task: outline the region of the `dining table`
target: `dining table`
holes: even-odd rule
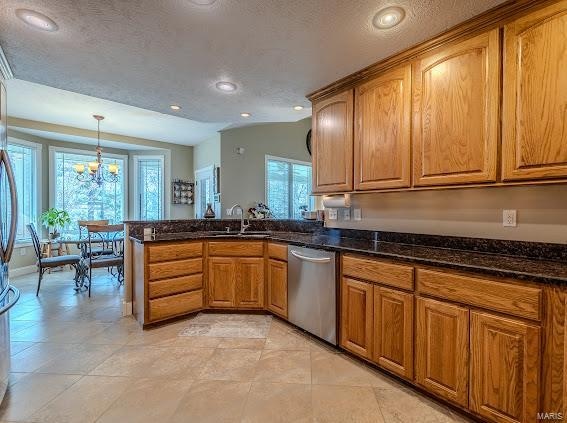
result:
[[[86,290],[91,282],[89,276],[89,244],[98,244],[107,245],[116,242],[124,242],[124,237],[100,238],[92,239],[87,238],[69,237],[62,236],[55,241],[66,246],[74,245],[80,250],[80,254],[81,259],[77,266],[77,272],[75,280],[75,290],[77,291],[85,289]]]

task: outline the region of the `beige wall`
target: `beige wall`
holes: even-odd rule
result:
[[[193,167],[194,171],[213,165],[220,166],[221,162],[221,134],[217,133],[212,137],[194,146],[193,151]]]
[[[477,188],[399,193],[359,194],[352,196],[351,208],[361,208],[363,220],[359,222],[352,221],[328,221],[326,226],[402,232],[447,235],[544,242],[567,243],[567,185],[549,185],[502,188]],[[503,209],[516,209],[518,214],[518,227],[502,227],[502,213]]]
[[[226,218],[226,209],[238,202],[246,209],[258,201],[265,202],[265,156],[269,155],[310,162],[311,160],[306,148],[305,141],[306,135],[311,126],[311,117],[292,123],[277,123],[263,124],[221,131],[221,205],[222,215]],[[241,156],[235,152],[237,147],[242,147],[246,150]]]

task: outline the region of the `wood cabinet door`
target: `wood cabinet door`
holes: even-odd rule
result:
[[[496,29],[449,47],[444,48],[436,53],[421,59],[415,63],[413,75],[414,110],[413,124],[414,172],[414,186],[424,186],[492,182],[496,180],[498,141],[500,58],[499,47],[499,33]]]
[[[411,66],[407,65],[388,72],[356,88],[355,93],[355,124],[354,147],[354,186],[356,190],[410,187],[410,154],[411,89]]]
[[[236,306],[243,308],[263,308],[264,304],[264,258],[237,258],[236,277]]]
[[[312,131],[313,192],[318,193],[348,191],[352,191],[353,185],[353,90],[348,90],[313,104]]]
[[[391,289],[374,286],[374,361],[383,367],[401,376],[411,380],[413,376],[413,323],[413,304],[414,298],[413,294]]]
[[[341,286],[340,342],[342,347],[360,356],[370,359],[372,358],[372,340],[373,318],[373,285],[368,283],[358,281],[343,277]]]
[[[536,414],[539,409],[540,328],[523,322],[479,312],[471,312],[471,376],[470,409],[492,421],[509,423],[531,422],[536,420]]]
[[[287,306],[288,290],[287,273],[287,263],[277,260],[269,259],[268,264],[268,286],[267,290],[268,294],[268,302],[267,306],[269,310],[285,318],[287,318],[288,307]]]
[[[212,307],[235,307],[236,265],[236,259],[232,258],[216,257],[210,257],[208,260],[208,283],[209,305]]]
[[[466,407],[468,403],[469,342],[469,309],[443,302],[422,298],[417,299],[416,351],[415,370],[417,383],[433,393]]]
[[[503,113],[503,129],[502,164],[503,180],[530,179],[567,177],[567,11],[567,1],[563,0],[520,18],[505,26]]]

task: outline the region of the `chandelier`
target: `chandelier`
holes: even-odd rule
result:
[[[93,115],[94,119],[97,120],[97,136],[96,161],[90,162],[86,165],[82,163],[78,163],[74,165],[74,169],[77,174],[77,179],[82,182],[90,182],[94,183],[100,187],[105,182],[117,183],[118,179],[119,167],[117,163],[109,164],[107,168],[103,167],[102,150],[100,143],[100,123],[104,118],[104,116],[97,115]],[[87,167],[89,173],[84,173]]]

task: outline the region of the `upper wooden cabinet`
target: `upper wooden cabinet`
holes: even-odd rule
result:
[[[406,65],[383,74],[368,82],[357,87],[355,91],[355,124],[354,147],[354,188],[358,190],[409,187],[411,180],[410,146],[411,96],[411,65]]]
[[[561,1],[551,6],[522,17],[505,26],[503,113],[503,155],[502,171],[504,180],[551,178],[567,177],[567,1]]]
[[[499,44],[499,33],[496,29],[451,46],[442,48],[435,53],[419,60],[415,63],[413,77],[414,106],[413,110],[414,186],[444,185],[491,182],[496,180],[498,141],[500,59]]]
[[[470,409],[491,421],[508,423],[536,421],[536,412],[541,410],[539,403],[540,365],[540,328],[526,323],[479,312],[471,312],[471,376]]]
[[[313,170],[313,193],[352,191],[353,187],[353,90],[347,90],[314,104],[312,118],[312,148]]]

